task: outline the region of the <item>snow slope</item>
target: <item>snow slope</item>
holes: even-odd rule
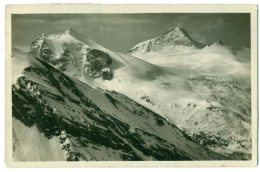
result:
[[[164,80],[160,89],[149,91],[143,91],[145,96],[149,98],[148,104],[157,105],[158,109],[156,112],[166,117],[183,130],[195,138],[203,144],[208,145],[211,149],[227,153],[237,152],[251,153],[251,118],[250,63],[250,49],[244,48],[237,48],[225,45],[220,41],[218,41],[201,49],[184,45],[178,46],[172,46],[164,45],[157,49],[140,53],[137,51],[128,51],[132,54],[148,62],[162,67],[172,73],[173,75]],[[136,47],[140,47],[139,43]],[[176,88],[181,85],[183,87]],[[158,82],[157,86],[161,85]]]
[[[49,161],[66,160],[65,153],[62,149],[62,146],[63,145],[59,144],[58,138],[59,137],[55,136],[50,139],[46,138],[38,129],[36,126],[30,127],[32,128],[27,127],[21,122],[14,118],[12,119],[13,125],[13,157],[14,161]]]
[[[191,74],[192,73],[208,74],[229,75],[246,77],[250,76],[250,59],[250,49],[244,48],[234,48],[226,45],[222,45],[216,42],[215,43],[202,49],[198,49],[181,46],[177,47],[165,47],[157,51],[150,52],[138,57],[150,63],[157,65],[174,68],[180,70],[180,71],[189,69]]]
[[[232,159],[232,157],[225,156],[214,152],[196,142],[189,137],[175,126],[157,114],[129,98],[115,91],[101,90],[94,89],[74,78],[68,76],[47,63],[39,59],[31,60],[32,56],[27,56],[28,64],[21,75],[12,86],[13,138],[13,152],[14,159],[18,161],[59,160],[75,161],[96,160],[199,160]],[[13,58],[18,58],[15,60],[26,60],[24,53],[22,54],[23,58],[20,58],[21,51],[14,51]]]
[[[241,159],[246,158],[250,158],[251,150],[251,135],[250,78],[250,50],[243,48],[235,48],[226,46],[219,42],[201,49],[198,45],[202,45],[191,39],[186,32],[179,28],[169,31],[160,38],[156,39],[159,46],[151,51],[139,53],[139,58],[125,54],[110,51],[83,36],[79,36],[73,31],[69,31],[40,38],[46,40],[46,47],[51,50],[48,56],[52,58],[58,57],[64,59],[61,52],[57,57],[56,49],[50,47],[62,47],[62,51],[69,50],[70,54],[68,62],[69,63],[75,59],[80,59],[82,61],[73,67],[61,68],[42,56],[42,50],[34,47],[35,43],[32,44],[32,49],[31,53],[70,76],[73,76],[77,78],[91,86],[101,90],[103,89],[114,90],[127,96],[146,107],[159,114],[171,123],[177,126],[191,137],[203,145],[208,147],[221,153],[236,154],[241,154]],[[98,58],[105,53],[111,58],[111,64],[108,65],[113,77],[108,79],[101,77],[94,77],[84,70],[82,58],[88,61],[90,50],[100,50],[102,52],[93,58]],[[68,43],[67,38],[80,42],[75,44]],[[87,51],[82,51],[82,47],[88,47]],[[71,48],[71,47],[79,46],[79,48]],[[41,43],[40,46],[45,45]]]

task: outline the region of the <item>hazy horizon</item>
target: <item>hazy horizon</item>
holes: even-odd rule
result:
[[[75,29],[80,33],[95,41],[105,47],[114,51],[125,52],[132,48],[135,45],[145,40],[159,36],[171,28],[176,27],[182,27],[190,34],[193,39],[206,44],[211,44],[216,41],[221,40],[224,44],[239,47],[245,47],[250,48],[250,14],[242,13],[236,14],[232,13],[224,14],[211,14],[207,13],[203,14],[192,14],[170,13],[161,13],[157,14],[16,14],[12,15],[12,40],[13,46],[28,51],[31,44],[42,33],[48,34],[61,32],[71,28]]]

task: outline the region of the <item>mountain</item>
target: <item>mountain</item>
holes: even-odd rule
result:
[[[137,57],[126,54],[111,51],[71,29],[62,33],[47,35],[43,34],[39,37],[32,44],[30,53],[33,59],[35,57],[66,75],[103,92],[105,90],[114,91],[120,94],[128,97],[133,101],[158,114],[166,121],[176,126],[195,141],[205,147],[217,152],[233,158],[244,159],[250,159],[252,142],[251,137],[251,111],[250,68],[250,50],[245,48],[237,48],[218,43],[202,48],[196,47],[194,41],[190,45],[191,40],[181,29],[177,29],[177,35],[182,34],[183,39],[187,44],[181,46],[171,45],[161,46]],[[25,61],[23,65],[28,65]],[[173,28],[172,35],[175,33]],[[167,35],[171,35],[170,31]]]
[[[99,51],[98,49],[103,48],[97,44],[93,41],[88,39],[84,39],[81,35],[74,30],[70,29],[62,33],[47,35],[43,34],[34,41],[31,46],[31,54],[32,54],[54,66],[59,70],[71,73],[75,75],[82,75],[86,74],[94,78],[99,77],[106,79],[110,79],[113,77],[113,73],[111,69],[111,58],[109,54],[103,51]]]
[[[149,95],[149,102],[153,102],[154,105],[157,105],[157,109],[150,107],[163,116],[170,120],[189,135],[204,144],[209,146],[213,150],[224,153],[243,152],[247,154],[251,152],[251,112],[250,57],[250,49],[242,47],[234,47],[225,45],[222,41],[217,41],[210,45],[200,49],[187,46],[172,46],[164,45],[144,53],[139,53],[139,51],[133,51],[129,53],[152,64],[159,66],[171,72],[172,76],[164,79],[157,86],[162,85],[158,90],[158,94],[154,90],[150,92],[145,91],[145,95]],[[137,45],[143,45],[142,43]]]
[[[56,34],[47,35],[43,34],[39,37],[32,43],[31,48],[30,54],[38,58],[43,60],[58,69],[72,76],[75,76],[84,80],[91,80],[91,78],[100,78],[104,80],[109,80],[113,79],[114,75],[121,75],[121,73],[115,73],[117,69],[124,70],[123,74],[124,73],[129,73],[129,75],[134,75],[139,78],[147,78],[147,72],[149,72],[149,76],[153,78],[163,72],[156,66],[148,63],[140,59],[131,57],[121,53],[113,52],[103,47],[92,40],[87,38],[76,31],[72,29],[67,30],[67,31]]]
[[[232,157],[221,155],[196,142],[188,136],[177,127],[159,115],[136,102],[126,96],[114,91],[110,91],[99,88],[98,90],[91,87],[75,78],[68,76],[51,65],[42,60],[15,48],[12,50],[13,72],[13,78],[12,93],[13,139],[13,156],[15,161],[47,161],[62,160],[73,161],[112,160],[218,160],[231,159]]]
[[[162,49],[154,50],[150,52],[143,54],[135,55],[139,58],[157,66],[161,66],[169,68],[174,68],[180,71],[184,70],[188,70],[189,74],[194,73],[206,75],[212,74],[222,76],[230,76],[247,78],[250,74],[250,49],[242,47],[234,47],[223,44],[221,41],[217,41],[212,44],[201,49],[196,49],[189,47],[180,46],[176,47],[165,47]]]
[[[193,47],[201,49],[201,48],[205,47],[205,45],[192,39],[185,29],[178,27],[176,27],[169,30],[160,36],[146,41],[140,43],[135,46],[126,53],[132,55],[136,56],[161,49],[167,47],[185,46],[186,47]]]

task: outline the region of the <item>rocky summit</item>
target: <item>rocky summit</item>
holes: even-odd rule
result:
[[[178,27],[176,27],[169,30],[160,36],[146,41],[140,43],[135,46],[126,53],[133,55],[139,54],[143,54],[147,53],[151,51],[155,51],[162,48],[172,46],[183,46],[200,48],[200,49],[206,46],[204,44],[194,40],[191,37],[185,29]]]
[[[52,65],[56,68],[64,72],[72,73],[77,76],[89,76],[95,78],[102,78],[106,80],[109,80],[113,78],[113,72],[110,67],[112,60],[110,56],[106,53],[93,48],[90,48],[88,44],[84,42],[84,36],[80,35],[78,32],[72,29],[67,30],[61,33],[48,35],[43,34],[34,41],[31,46],[30,53],[36,57]]]

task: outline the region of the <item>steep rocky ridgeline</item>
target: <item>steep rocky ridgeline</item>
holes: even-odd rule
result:
[[[144,107],[125,96],[116,92],[111,92],[104,90],[103,93],[92,88],[75,79],[69,77],[42,60],[38,59],[37,63],[25,68],[24,75],[18,78],[17,83],[12,86],[12,104],[13,117],[21,122],[28,128],[36,127],[46,138],[50,140],[54,137],[58,138],[59,145],[64,153],[65,158],[69,161],[88,160],[206,160],[227,159],[229,158],[212,151],[207,148],[202,146],[194,141],[174,125],[167,121],[159,115]],[[22,146],[16,146],[13,151],[18,151],[25,148]],[[34,138],[27,138],[34,142]],[[29,151],[32,149],[26,149],[22,151]],[[41,149],[41,147],[37,147],[36,149]],[[17,141],[23,142],[21,139]],[[14,130],[19,132],[19,129]]]

